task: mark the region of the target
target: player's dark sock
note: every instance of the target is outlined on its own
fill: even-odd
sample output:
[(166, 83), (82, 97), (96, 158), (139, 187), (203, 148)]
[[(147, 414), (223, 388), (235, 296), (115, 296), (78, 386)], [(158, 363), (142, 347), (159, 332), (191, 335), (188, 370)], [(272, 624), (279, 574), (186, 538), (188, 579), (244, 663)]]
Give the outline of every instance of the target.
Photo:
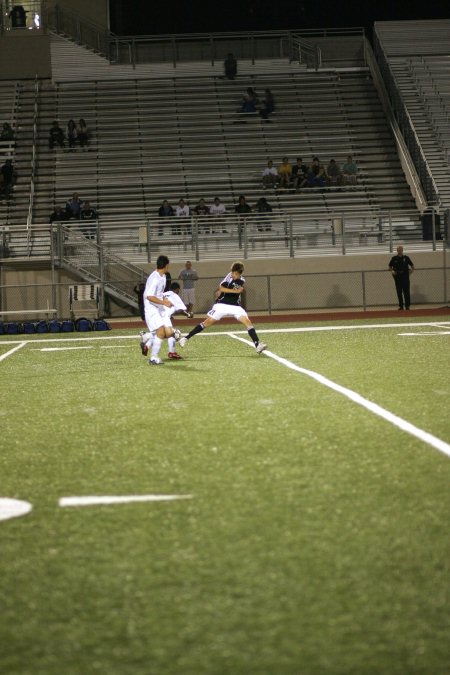
[(259, 342), (259, 340), (255, 330), (252, 326), (251, 328), (248, 329), (248, 333), (255, 345), (257, 346)]
[(190, 338), (204, 330), (204, 326), (203, 323), (200, 323), (192, 329), (186, 337), (189, 341)]

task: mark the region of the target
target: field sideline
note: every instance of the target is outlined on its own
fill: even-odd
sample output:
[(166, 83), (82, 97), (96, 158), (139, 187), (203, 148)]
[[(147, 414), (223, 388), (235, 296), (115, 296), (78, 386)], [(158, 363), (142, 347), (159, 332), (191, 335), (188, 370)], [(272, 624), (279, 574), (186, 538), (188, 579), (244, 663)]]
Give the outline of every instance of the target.
[[(0, 672), (10, 675), (123, 675), (218, 675), (244, 673), (267, 675), (410, 675), (438, 675), (450, 672), (450, 649), (448, 644), (450, 473), (450, 316), (401, 318), (391, 313), (389, 319), (342, 320), (295, 324), (257, 323), (257, 331), (268, 345), (268, 352), (258, 356), (239, 324), (216, 327), (192, 339), (182, 352), (183, 360), (152, 369), (140, 354), (138, 332), (131, 327), (105, 333), (0, 337), (1, 408), (0, 567)], [(7, 509), (28, 504), (21, 517), (7, 518)]]

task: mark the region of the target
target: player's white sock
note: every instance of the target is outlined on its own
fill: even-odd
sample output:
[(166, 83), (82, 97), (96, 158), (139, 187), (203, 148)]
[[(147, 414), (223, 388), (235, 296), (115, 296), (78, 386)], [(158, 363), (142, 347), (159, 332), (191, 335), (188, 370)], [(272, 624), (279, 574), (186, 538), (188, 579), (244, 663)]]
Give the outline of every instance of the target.
[(168, 340), (168, 350), (171, 354), (172, 353), (176, 351), (176, 341), (174, 337), (169, 337)]
[(149, 340), (150, 340), (153, 338), (153, 334), (154, 333), (146, 331), (148, 332), (143, 332), (141, 335), (141, 339), (144, 344), (147, 344)]
[(151, 358), (157, 358), (161, 347), (162, 341), (159, 337), (155, 336), (153, 340), (153, 344), (152, 349)]

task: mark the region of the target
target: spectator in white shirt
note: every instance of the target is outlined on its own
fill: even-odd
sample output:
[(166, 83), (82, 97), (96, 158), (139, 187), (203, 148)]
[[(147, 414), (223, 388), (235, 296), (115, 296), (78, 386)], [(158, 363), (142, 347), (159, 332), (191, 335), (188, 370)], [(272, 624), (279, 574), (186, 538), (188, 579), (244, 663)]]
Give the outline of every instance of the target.
[(262, 174), (263, 188), (271, 187), (273, 188), (277, 186), (279, 176), (277, 170), (273, 165), (273, 161), (269, 159), (267, 163), (267, 167), (263, 170)]
[(226, 212), (226, 208), (224, 204), (220, 201), (219, 197), (215, 197), (213, 203), (211, 204), (209, 209), (210, 215), (214, 216), (212, 228), (212, 233), (222, 230), (222, 233), (227, 233), (227, 231), (224, 227), (224, 223), (221, 222)]
[[(180, 218), (182, 218), (185, 223), (183, 230), (184, 233), (191, 233), (191, 228), (190, 221), (188, 221), (190, 214), (190, 209), (187, 203), (181, 198), (179, 201), (175, 211), (175, 215)], [(175, 234), (181, 234), (183, 231), (179, 228), (177, 228)]]

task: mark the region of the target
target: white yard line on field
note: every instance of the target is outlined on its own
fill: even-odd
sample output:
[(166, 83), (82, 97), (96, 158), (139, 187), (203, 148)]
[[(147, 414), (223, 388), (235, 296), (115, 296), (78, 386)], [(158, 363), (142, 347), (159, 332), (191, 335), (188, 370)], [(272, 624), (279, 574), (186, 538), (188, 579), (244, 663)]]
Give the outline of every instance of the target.
[(428, 331), (423, 331), (425, 332), (398, 333), (399, 336), (412, 336), (419, 337), (423, 336), (450, 335), (450, 331), (436, 331), (432, 332)]
[[(2, 361), (23, 347), (27, 344), (27, 341), (22, 341), (24, 342), (19, 342), (15, 347), (4, 354), (0, 356), (0, 361)], [(0, 344), (4, 344), (5, 343), (0, 343)], [(7, 343), (10, 344), (12, 343)]]
[[(405, 323), (363, 324), (353, 325), (353, 324), (334, 326), (300, 326), (285, 328), (280, 328), (266, 329), (258, 328), (258, 333), (270, 334), (271, 333), (294, 333), (313, 332), (370, 329), (393, 328), (410, 328), (422, 326), (445, 328), (448, 326), (450, 331), (450, 321), (443, 321), (441, 322), (421, 322)], [(93, 337), (89, 336), (33, 339), (25, 340), (16, 340), (0, 341), (0, 345), (33, 344), (66, 342), (93, 341), (136, 340), (140, 339), (139, 333), (130, 335), (119, 335), (97, 336)], [(199, 337), (229, 336), (230, 331), (216, 331), (214, 332), (204, 332)], [(236, 335), (243, 334), (247, 334), (246, 330), (232, 332)]]
[(94, 347), (90, 346), (75, 346), (71, 347), (54, 347), (34, 348), (33, 350), (37, 351), (48, 352), (62, 351), (75, 350), (84, 350), (91, 349)]
[[(298, 366), (290, 361), (279, 356), (266, 349), (262, 354), (295, 371), (305, 375), (315, 380), (321, 384), (343, 395), (349, 399), (404, 431), (433, 447), (449, 457), (450, 457), (450, 444), (419, 428), (378, 405), (370, 401), (352, 390), (338, 384), (318, 373)], [(233, 333), (228, 333), (229, 336), (246, 344), (254, 348), (253, 343)]]
[(192, 498), (192, 495), (175, 495), (162, 494), (158, 495), (132, 495), (110, 496), (81, 496), (63, 497), (59, 499), (59, 506), (64, 507), (86, 506), (120, 504), (142, 502), (150, 502), (171, 501), (183, 499), (188, 499)]

